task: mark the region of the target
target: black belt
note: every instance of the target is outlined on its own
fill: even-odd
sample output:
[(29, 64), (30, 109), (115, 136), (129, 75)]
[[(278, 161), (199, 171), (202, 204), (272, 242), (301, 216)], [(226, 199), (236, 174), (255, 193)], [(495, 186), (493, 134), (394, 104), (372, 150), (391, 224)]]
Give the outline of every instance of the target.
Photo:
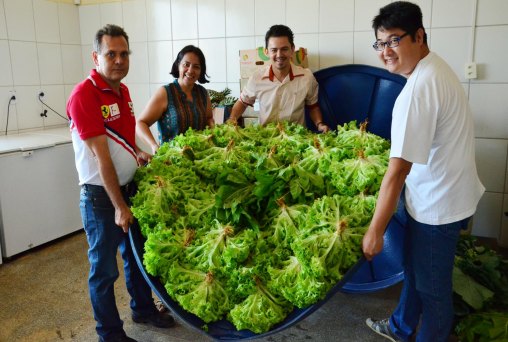
[[(83, 184), (81, 187), (87, 191), (93, 193), (106, 193), (106, 191), (104, 187), (99, 185), (87, 184)], [(131, 190), (132, 190), (134, 186), (134, 182), (130, 182), (125, 185), (121, 186), (120, 185), (121, 192), (125, 194), (129, 194)]]

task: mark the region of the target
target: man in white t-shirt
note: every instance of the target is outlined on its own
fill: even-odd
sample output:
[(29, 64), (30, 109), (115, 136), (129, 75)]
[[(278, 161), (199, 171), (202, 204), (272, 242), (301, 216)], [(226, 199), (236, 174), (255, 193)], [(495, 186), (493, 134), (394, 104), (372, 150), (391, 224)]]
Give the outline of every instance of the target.
[(403, 247), (405, 280), (398, 306), (390, 317), (382, 320), (367, 319), (367, 325), (377, 333), (392, 341), (406, 341), (416, 334), (416, 341), (447, 341), (452, 327), (453, 317), (453, 302), (452, 273), (455, 251), (460, 232), (473, 214), (485, 189), (478, 178), (475, 161), (473, 122), (471, 111), (463, 89), (457, 77), (444, 60), (429, 50), (420, 8), (411, 2), (397, 1), (383, 7), (373, 21), (376, 40), (373, 46), (382, 62), (390, 72), (407, 77), (407, 82), (397, 99), (393, 109), (391, 134), (392, 142), (389, 165), (381, 186), (375, 213), (369, 228), (363, 240), (363, 250), (368, 261), (383, 249), (383, 234), (390, 219), (395, 210), (400, 195), (405, 185), (404, 201), (408, 219)]
[(324, 123), (318, 102), (318, 84), (311, 71), (290, 63), (291, 58), (295, 51), (294, 36), (289, 27), (282, 25), (273, 25), (265, 35), (265, 49), (272, 62), (269, 66), (256, 72), (249, 78), (248, 82), (242, 91), (239, 99), (232, 108), (229, 122), (236, 123), (248, 106), (253, 106), (256, 99), (260, 102), (260, 124), (264, 125), (271, 122), (288, 121), (305, 125), (305, 108), (309, 109), (309, 116), (318, 131), (325, 132), (329, 131), (329, 127)]

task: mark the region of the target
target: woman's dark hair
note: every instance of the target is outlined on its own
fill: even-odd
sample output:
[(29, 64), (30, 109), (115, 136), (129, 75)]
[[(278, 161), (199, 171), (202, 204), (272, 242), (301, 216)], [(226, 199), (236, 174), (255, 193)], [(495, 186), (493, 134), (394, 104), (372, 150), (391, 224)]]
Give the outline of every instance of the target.
[(265, 48), (268, 48), (268, 44), (269, 38), (274, 37), (287, 37), (292, 48), (293, 47), (294, 49), (294, 35), (291, 29), (288, 27), (284, 25), (272, 25), (265, 35)]
[(102, 44), (102, 39), (104, 35), (107, 35), (113, 37), (117, 37), (122, 36), (126, 39), (128, 48), (129, 46), (129, 39), (127, 34), (122, 27), (120, 27), (116, 25), (111, 24), (107, 24), (102, 28), (98, 30), (96, 34), (94, 39), (93, 46), (95, 52), (99, 53), (101, 52)]
[(179, 78), (179, 65), (187, 53), (193, 53), (197, 56), (200, 62), (201, 72), (198, 80), (200, 84), (204, 84), (209, 82), (206, 77), (210, 77), (206, 73), (206, 63), (204, 55), (202, 51), (197, 47), (192, 45), (188, 45), (183, 48), (178, 54), (176, 59), (173, 64), (170, 74), (175, 78)]
[(381, 8), (378, 15), (373, 19), (372, 26), (377, 38), (377, 31), (382, 28), (388, 30), (397, 28), (401, 29), (410, 34), (414, 42), (417, 30), (421, 28), (424, 30), (424, 43), (427, 44), (427, 35), (423, 26), (422, 19), (422, 13), (420, 7), (414, 3), (403, 1), (396, 1)]

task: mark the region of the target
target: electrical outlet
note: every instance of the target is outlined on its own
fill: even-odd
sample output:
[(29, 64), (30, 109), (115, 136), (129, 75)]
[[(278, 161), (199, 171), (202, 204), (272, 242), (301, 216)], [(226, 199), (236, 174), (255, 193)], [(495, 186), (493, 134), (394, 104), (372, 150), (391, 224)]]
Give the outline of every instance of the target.
[(476, 63), (472, 62), (468, 63), (466, 63), (465, 68), (465, 78), (468, 79), (476, 79), (477, 77), (477, 67)]
[[(16, 95), (16, 91), (14, 90), (10, 90), (9, 93), (9, 97), (10, 103), (11, 105), (16, 104), (17, 97)], [(11, 98), (14, 97), (14, 99)]]

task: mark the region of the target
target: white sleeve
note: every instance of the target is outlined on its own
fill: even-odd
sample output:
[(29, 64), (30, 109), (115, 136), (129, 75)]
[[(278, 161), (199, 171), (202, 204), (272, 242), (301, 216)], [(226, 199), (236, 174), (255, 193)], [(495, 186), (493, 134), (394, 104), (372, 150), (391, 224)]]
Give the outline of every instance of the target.
[(310, 83), (309, 87), (305, 101), (305, 104), (308, 106), (316, 104), (318, 101), (318, 96), (319, 86), (313, 74), (309, 71), (310, 75), (309, 83)]
[(413, 163), (424, 164), (428, 162), (436, 130), (437, 117), (439, 109), (439, 97), (432, 82), (420, 80), (416, 86), (413, 82), (408, 82), (397, 99), (393, 110), (392, 127), (391, 131), (392, 141), (392, 145), (390, 153), (390, 157), (397, 157), (402, 158)]

